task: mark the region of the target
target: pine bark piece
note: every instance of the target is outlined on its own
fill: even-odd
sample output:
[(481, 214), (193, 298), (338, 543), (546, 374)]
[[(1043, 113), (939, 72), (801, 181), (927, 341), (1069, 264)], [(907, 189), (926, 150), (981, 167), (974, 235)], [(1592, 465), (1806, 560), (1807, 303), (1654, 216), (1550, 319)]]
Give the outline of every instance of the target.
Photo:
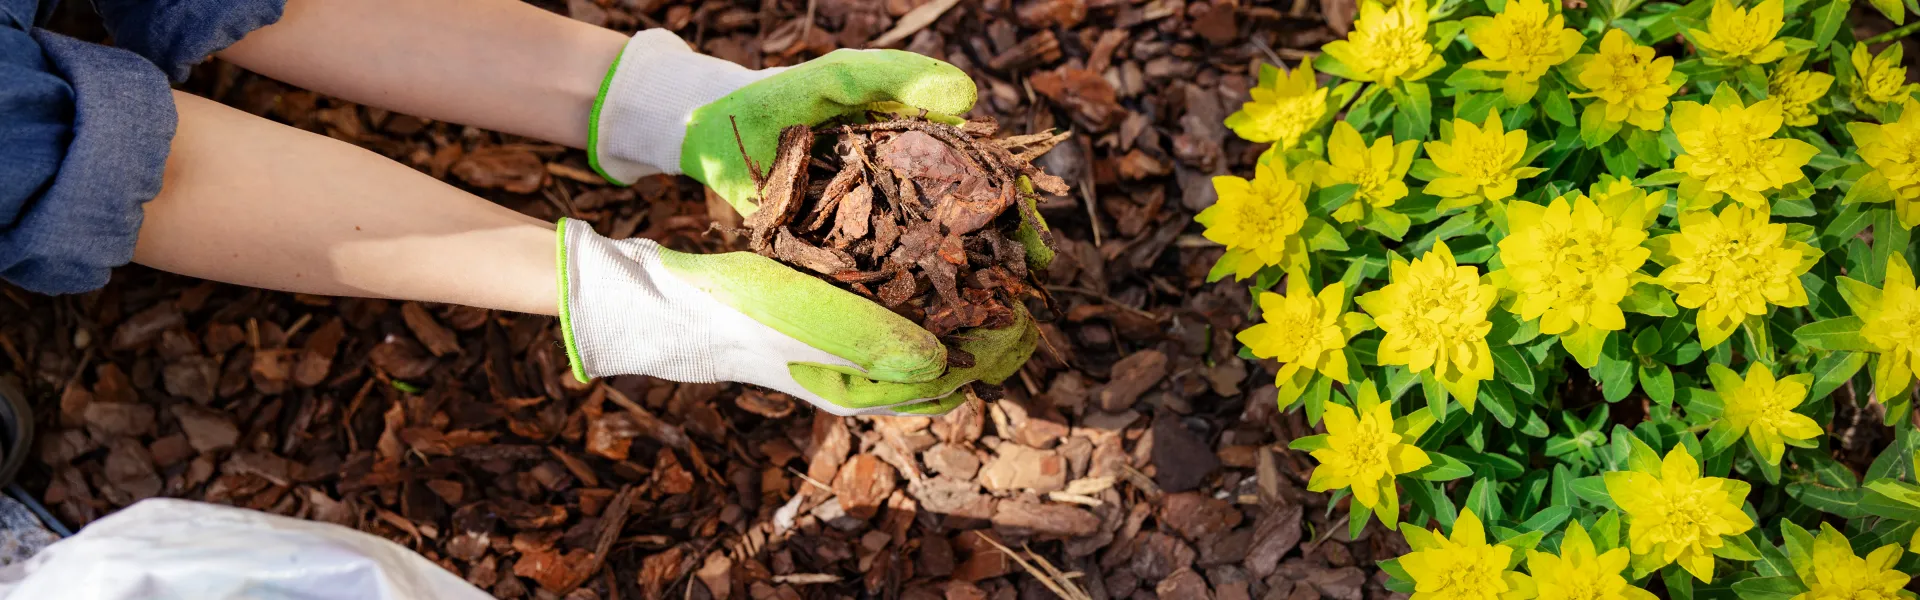
[(750, 241), (755, 251), (764, 255), (771, 246), (776, 230), (787, 224), (795, 215), (806, 191), (807, 171), (814, 135), (812, 129), (803, 125), (793, 125), (782, 130), (777, 153), (765, 183), (761, 188), (757, 208), (745, 221), (752, 234)]

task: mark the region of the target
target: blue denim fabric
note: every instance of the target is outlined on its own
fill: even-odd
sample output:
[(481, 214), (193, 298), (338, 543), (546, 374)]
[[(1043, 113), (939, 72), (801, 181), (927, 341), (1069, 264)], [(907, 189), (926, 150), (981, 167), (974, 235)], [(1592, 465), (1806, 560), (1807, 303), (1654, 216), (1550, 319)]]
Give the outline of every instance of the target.
[(0, 278), (37, 293), (78, 293), (104, 286), (112, 268), (130, 262), (143, 214), (142, 205), (157, 194), (177, 119), (166, 72), (182, 77), (192, 65), (258, 27), (277, 21), (285, 0), (96, 0), (108, 29), (133, 51), (87, 43), (35, 28), (49, 14), (54, 0), (0, 0)]

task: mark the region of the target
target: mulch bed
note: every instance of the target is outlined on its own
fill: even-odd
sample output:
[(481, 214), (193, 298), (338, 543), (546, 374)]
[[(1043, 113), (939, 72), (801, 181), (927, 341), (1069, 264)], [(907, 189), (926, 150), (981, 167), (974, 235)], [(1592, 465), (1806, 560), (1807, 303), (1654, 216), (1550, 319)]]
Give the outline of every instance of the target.
[[(993, 403), (977, 400), (942, 418), (835, 418), (766, 390), (619, 376), (581, 385), (570, 378), (555, 319), (459, 307), (265, 292), (127, 267), (101, 292), (51, 299), (0, 286), (0, 367), (21, 377), (39, 414), (40, 441), (22, 481), (72, 527), (146, 497), (185, 497), (348, 525), (400, 543), (503, 598), (1131, 598), (1388, 598), (1372, 561), (1404, 552), (1401, 540), (1373, 526), (1351, 541), (1321, 495), (1303, 492), (1311, 463), (1284, 443), (1309, 431), (1299, 414), (1275, 415), (1271, 369), (1236, 357), (1232, 333), (1249, 324), (1245, 291), (1201, 284), (1219, 249), (1199, 238), (1191, 216), (1212, 202), (1210, 175), (1247, 171), (1260, 148), (1233, 139), (1220, 122), (1245, 99), (1255, 61), (1298, 57), (1339, 34), (1326, 24), (1351, 20), (1352, 2), (1274, 4), (1156, 0), (662, 2), (574, 0), (547, 8), (614, 28), (669, 27), (710, 53), (754, 67), (784, 65), (884, 37), (972, 72), (982, 91), (976, 115), (995, 119), (1007, 136), (1069, 130), (1073, 136), (1034, 163), (1072, 188), (1039, 204), (1060, 256), (1038, 283), (1055, 301), (1039, 352)], [(627, 189), (604, 186), (576, 150), (336, 101), (212, 62), (186, 88), (242, 109), (366, 147), (533, 216), (582, 218), (612, 237), (644, 236), (685, 251), (747, 249), (740, 219), (691, 181), (656, 176)]]

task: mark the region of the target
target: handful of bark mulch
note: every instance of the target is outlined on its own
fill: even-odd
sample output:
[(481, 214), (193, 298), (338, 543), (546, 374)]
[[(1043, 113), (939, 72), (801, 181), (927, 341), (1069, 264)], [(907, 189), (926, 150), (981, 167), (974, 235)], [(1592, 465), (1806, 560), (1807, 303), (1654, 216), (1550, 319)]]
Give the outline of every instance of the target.
[[(1028, 261), (1029, 253), (1051, 257), (1051, 234), (1035, 210), (1036, 189), (1054, 194), (1067, 193), (1065, 181), (1036, 169), (1031, 162), (1071, 135), (1048, 132), (994, 139), (997, 127), (990, 119), (958, 125), (887, 115), (892, 119), (863, 124), (789, 127), (782, 131), (773, 164), (765, 176), (749, 157), (747, 163), (759, 186), (759, 209), (746, 219), (751, 250), (813, 273), (882, 304), (945, 339), (954, 332), (975, 327), (1000, 328), (1016, 323), (1014, 305), (1027, 297), (1048, 299)], [(951, 366), (971, 367), (972, 357), (950, 351)]]

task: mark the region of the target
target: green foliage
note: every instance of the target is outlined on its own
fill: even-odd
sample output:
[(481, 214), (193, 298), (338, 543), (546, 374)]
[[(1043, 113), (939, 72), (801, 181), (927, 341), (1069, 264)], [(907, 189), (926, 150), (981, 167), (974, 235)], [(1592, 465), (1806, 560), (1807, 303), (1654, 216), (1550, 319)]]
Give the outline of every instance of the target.
[[(1435, 5), (1431, 35), (1444, 66), (1418, 80), (1379, 80), (1362, 67), (1325, 54), (1315, 64), (1353, 101), (1327, 107), (1330, 116), (1298, 147), (1268, 154), (1317, 191), (1306, 196), (1305, 212), (1345, 243), (1318, 242), (1302, 276), (1316, 285), (1341, 281), (1354, 299), (1385, 289), (1404, 265), (1443, 247), (1487, 284), (1501, 287), (1483, 335), (1493, 374), (1464, 399), (1432, 373), (1382, 361), (1395, 341), (1386, 324), (1349, 341), (1351, 381), (1378, 381), (1395, 417), (1425, 411), (1433, 423), (1414, 441), (1432, 463), (1397, 476), (1403, 506), (1390, 507), (1410, 537), (1432, 522), (1449, 529), (1461, 510), (1473, 510), (1501, 540), (1555, 548), (1567, 523), (1581, 523), (1602, 550), (1623, 546), (1632, 520), (1608, 492), (1605, 472), (1660, 471), (1662, 457), (1682, 446), (1700, 461), (1703, 475), (1753, 483), (1743, 509), (1759, 525), (1718, 548), (1712, 582), (1671, 564), (1632, 581), (1679, 598), (1792, 598), (1808, 589), (1794, 556), (1806, 556), (1819, 522), (1839, 523), (1861, 557), (1884, 543), (1906, 544), (1920, 525), (1920, 439), (1908, 414), (1910, 385), (1881, 398), (1873, 382), (1890, 358), (1865, 335), (1858, 295), (1888, 284), (1889, 262), (1916, 256), (1892, 190), (1861, 158), (1847, 124), (1885, 119), (1847, 100), (1853, 32), (1845, 23), (1850, 0), (1787, 2), (1778, 55), (1765, 62), (1673, 42), (1708, 29), (1714, 1), (1601, 0), (1554, 12), (1585, 39), (1580, 55), (1595, 54), (1608, 31), (1618, 31), (1674, 60), (1670, 82), (1678, 84), (1655, 132), (1609, 116), (1605, 103), (1583, 94), (1579, 57), (1544, 72), (1531, 96), (1519, 102), (1506, 72), (1487, 69), (1470, 20), (1497, 14), (1511, 2), (1472, 0)], [(1681, 213), (1743, 205), (1739, 198), (1704, 189), (1678, 159), (1687, 153), (1670, 115), (1680, 102), (1720, 108), (1794, 99), (1771, 79), (1795, 71), (1833, 74), (1833, 91), (1804, 103), (1808, 122), (1781, 127), (1771, 139), (1805, 145), (1812, 157), (1796, 167), (1806, 178), (1763, 192), (1761, 217), (1786, 227), (1786, 245), (1802, 244), (1804, 303), (1779, 302), (1734, 324), (1733, 334), (1703, 346), (1702, 308), (1689, 308), (1658, 276), (1677, 260), (1666, 236), (1683, 230)], [(1541, 318), (1521, 318), (1521, 301), (1505, 282), (1511, 257), (1502, 252), (1521, 200), (1543, 206), (1561, 198), (1592, 197), (1614, 180), (1665, 201), (1648, 212), (1645, 265), (1632, 276), (1620, 328), (1545, 334)], [(1826, 439), (1791, 440), (1777, 464), (1765, 458), (1764, 445), (1732, 417), (1741, 375), (1759, 365), (1804, 387), (1804, 400), (1793, 410), (1832, 433), (1835, 413), (1885, 414), (1898, 439), (1878, 454), (1863, 481), (1838, 460)], [(1462, 203), (1451, 188), (1445, 145), (1488, 120), (1528, 140), (1514, 169), (1526, 169), (1511, 197)], [(1352, 218), (1377, 188), (1342, 180), (1342, 147), (1333, 130), (1351, 126), (1364, 146), (1391, 135), (1392, 143), (1421, 142), (1410, 164), (1400, 167), (1408, 192), (1388, 205), (1367, 205), (1364, 218)], [(1344, 385), (1312, 373), (1327, 403), (1351, 404)], [(1386, 561), (1391, 590), (1413, 589), (1404, 561)], [(1872, 0), (1872, 5), (1900, 23), (1905, 9), (1898, 0)], [(1328, 449), (1325, 435), (1293, 441), (1295, 450)], [(1379, 512), (1356, 505), (1350, 521), (1356, 529)], [(1277, 276), (1254, 283), (1256, 293), (1278, 287)], [(1911, 573), (1920, 561), (1909, 554), (1900, 564)]]

